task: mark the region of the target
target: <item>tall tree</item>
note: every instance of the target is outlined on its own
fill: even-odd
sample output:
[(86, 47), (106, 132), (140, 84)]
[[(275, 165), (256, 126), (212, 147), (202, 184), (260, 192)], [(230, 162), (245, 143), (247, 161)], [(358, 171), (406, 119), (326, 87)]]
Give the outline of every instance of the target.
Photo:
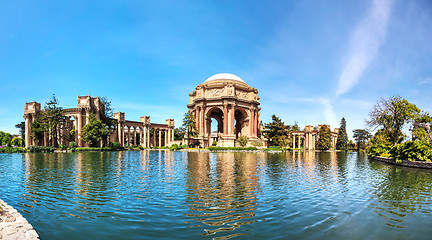
[(399, 96), (395, 96), (388, 99), (382, 99), (378, 101), (375, 105), (373, 109), (369, 114), (370, 120), (366, 121), (368, 126), (374, 129), (380, 128), (387, 134), (390, 139), (390, 142), (395, 145), (403, 140), (403, 136), (402, 129), (404, 125), (412, 121), (419, 116), (420, 112), (416, 105), (410, 103), (405, 99), (404, 99)]
[(44, 129), (47, 134), (50, 146), (56, 146), (58, 137), (57, 134), (57, 129), (61, 127), (62, 127), (63, 124), (65, 120), (65, 118), (63, 114), (63, 108), (58, 104), (60, 103), (56, 97), (55, 98), (55, 94), (53, 94), (51, 98), (45, 105), (44, 110), (41, 114), (42, 125)]
[(106, 125), (101, 121), (103, 120), (98, 120), (95, 115), (95, 114), (91, 113), (89, 117), (89, 123), (85, 125), (82, 129), (82, 133), (81, 133), (83, 141), (84, 141), (93, 147), (95, 146), (109, 135), (109, 132)]
[(104, 124), (105, 124), (109, 127), (113, 126), (114, 123), (112, 119), (114, 110), (113, 106), (112, 108), (111, 100), (110, 100), (106, 97), (102, 97), (100, 98), (101, 108), (101, 116), (100, 118)]
[(275, 115), (272, 115), (272, 122), (265, 124), (265, 127), (264, 136), (268, 139), (274, 144), (278, 145), (279, 147), (279, 139), (283, 136), (288, 136), (290, 127), (289, 125), (285, 125), (280, 118)]
[(357, 143), (357, 150), (364, 149), (366, 142), (367, 144), (368, 139), (372, 137), (372, 136), (367, 130), (363, 129), (354, 129), (353, 131), (354, 135), (353, 136)]
[(190, 142), (190, 138), (192, 137), (196, 137), (198, 132), (197, 129), (194, 115), (189, 112), (186, 112), (183, 119), (183, 123), (182, 125), (185, 130), (186, 130), (187, 138), (187, 144), (189, 148)]
[(432, 118), (429, 114), (428, 112), (422, 112), (418, 117), (414, 119), (413, 127), (411, 131), (412, 131), (412, 140), (417, 140), (426, 142), (430, 143), (432, 140), (432, 134), (431, 130), (432, 126)]
[(347, 148), (348, 140), (348, 136), (346, 130), (346, 121), (344, 117), (341, 120), (341, 124), (340, 126), (338, 135), (336, 145), (336, 149), (341, 150), (346, 150)]
[(24, 139), (25, 137), (25, 122), (21, 122), (15, 125), (15, 127), (19, 129), (19, 132), (22, 138)]
[(332, 145), (331, 140), (331, 131), (328, 125), (321, 125), (321, 126), (319, 129), (318, 134), (319, 138), (317, 144), (317, 149), (322, 150), (327, 150), (331, 149)]

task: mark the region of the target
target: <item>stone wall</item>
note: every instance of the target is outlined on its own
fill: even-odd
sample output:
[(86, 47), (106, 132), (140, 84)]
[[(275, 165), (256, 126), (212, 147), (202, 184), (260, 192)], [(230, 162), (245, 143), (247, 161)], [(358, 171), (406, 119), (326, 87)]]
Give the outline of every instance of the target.
[(0, 240), (13, 239), (17, 239), (35, 240), (40, 238), (37, 233), (33, 228), (29, 222), (15, 209), (0, 199)]

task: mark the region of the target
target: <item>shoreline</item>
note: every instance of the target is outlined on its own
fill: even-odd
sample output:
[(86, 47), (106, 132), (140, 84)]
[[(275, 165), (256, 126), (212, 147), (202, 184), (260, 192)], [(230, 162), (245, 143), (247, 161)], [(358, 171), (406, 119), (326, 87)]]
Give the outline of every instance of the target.
[(389, 158), (376, 156), (376, 157), (369, 158), (376, 161), (378, 161), (383, 162), (388, 164), (401, 166), (414, 168), (431, 169), (432, 169), (432, 162), (411, 161), (403, 160), (403, 161), (399, 163), (394, 160), (395, 159)]
[(39, 236), (32, 226), (16, 209), (9, 205), (7, 203), (0, 199), (0, 239), (17, 239), (38, 240)]

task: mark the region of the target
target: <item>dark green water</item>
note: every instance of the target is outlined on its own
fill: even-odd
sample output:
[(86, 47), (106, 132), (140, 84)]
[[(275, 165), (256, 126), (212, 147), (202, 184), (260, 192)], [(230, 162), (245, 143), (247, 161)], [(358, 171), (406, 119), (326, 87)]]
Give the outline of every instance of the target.
[(160, 151), (126, 151), (128, 152), (25, 154), (0, 154), (0, 198), (19, 210), (35, 228), (42, 239), (227, 239), (232, 237), (236, 239), (430, 239), (432, 235), (432, 218), (431, 195), (432, 171), (394, 166), (368, 160), (364, 155), (353, 153), (327, 153), (299, 152), (282, 154), (260, 153), (195, 153)]

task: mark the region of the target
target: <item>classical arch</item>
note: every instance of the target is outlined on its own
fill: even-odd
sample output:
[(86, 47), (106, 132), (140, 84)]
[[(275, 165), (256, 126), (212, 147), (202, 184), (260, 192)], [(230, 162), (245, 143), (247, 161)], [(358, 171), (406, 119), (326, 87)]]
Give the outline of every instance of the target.
[[(198, 131), (198, 137), (194, 140), (199, 142), (201, 146), (206, 147), (212, 144), (216, 138), (218, 146), (231, 147), (236, 146), (238, 137), (245, 136), (251, 141), (258, 140), (258, 135), (260, 103), (259, 102), (258, 91), (248, 85), (239, 77), (232, 74), (224, 73), (214, 75), (196, 87), (195, 91), (189, 94), (190, 100), (188, 106), (190, 114), (194, 115)], [(218, 124), (217, 135), (211, 133), (211, 122), (216, 120)]]

